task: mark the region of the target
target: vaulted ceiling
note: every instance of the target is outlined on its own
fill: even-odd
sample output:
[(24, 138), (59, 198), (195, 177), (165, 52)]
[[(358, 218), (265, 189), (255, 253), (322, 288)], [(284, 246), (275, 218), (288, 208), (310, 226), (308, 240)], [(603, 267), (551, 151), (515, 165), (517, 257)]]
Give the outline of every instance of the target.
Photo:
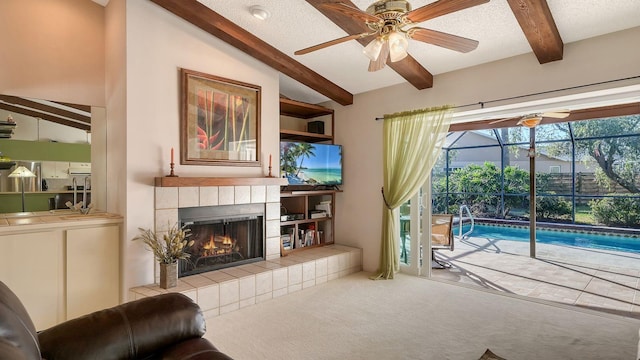
[[(466, 54), (412, 40), (409, 44), (409, 56), (376, 72), (367, 72), (368, 59), (361, 52), (370, 39), (362, 38), (346, 42), (299, 56), (292, 54), (297, 50), (345, 36), (359, 34), (368, 29), (363, 22), (345, 14), (328, 10), (321, 4), (338, 0), (240, 0), (228, 1), (206, 0), (150, 0), (171, 12), (281, 72), (281, 93), (291, 98), (315, 103), (329, 99), (344, 105), (352, 103), (355, 94), (404, 82), (410, 83), (418, 90), (434, 87), (433, 75), (521, 54), (532, 52), (540, 64), (562, 60), (564, 44), (640, 25), (640, 3), (636, 0), (492, 0), (488, 2), (480, 0), (409, 0), (414, 9), (426, 6), (437, 15), (418, 25), (427, 28), (480, 41), (478, 48)], [(251, 16), (249, 9), (253, 5), (261, 5), (272, 14), (264, 22)], [(340, 0), (347, 5), (364, 10), (370, 4), (370, 0)]]

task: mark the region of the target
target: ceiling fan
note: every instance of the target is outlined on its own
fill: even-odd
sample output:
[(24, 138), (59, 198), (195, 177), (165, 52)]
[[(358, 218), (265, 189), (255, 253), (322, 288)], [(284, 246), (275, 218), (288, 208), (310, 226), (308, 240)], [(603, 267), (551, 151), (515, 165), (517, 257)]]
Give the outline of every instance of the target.
[(407, 57), (408, 38), (453, 50), (465, 53), (477, 49), (478, 41), (454, 35), (420, 27), (412, 27), (405, 29), (405, 27), (451, 13), (489, 2), (491, 0), (440, 0), (413, 10), (409, 2), (405, 0), (381, 0), (373, 3), (364, 11), (343, 2), (331, 2), (320, 4), (327, 10), (334, 11), (364, 22), (369, 29), (369, 31), (336, 39), (296, 51), (294, 55), (301, 55), (351, 40), (376, 36), (362, 51), (370, 60), (368, 71), (376, 71), (384, 68), (388, 58), (391, 62), (399, 61)]
[(562, 110), (560, 111), (528, 114), (523, 116), (519, 116), (501, 119), (490, 122), (489, 124), (494, 124), (514, 119), (520, 118), (516, 125), (523, 126), (530, 128), (535, 127), (540, 124), (543, 118), (547, 117), (550, 118), (555, 118), (562, 119), (568, 117), (571, 113), (567, 110)]

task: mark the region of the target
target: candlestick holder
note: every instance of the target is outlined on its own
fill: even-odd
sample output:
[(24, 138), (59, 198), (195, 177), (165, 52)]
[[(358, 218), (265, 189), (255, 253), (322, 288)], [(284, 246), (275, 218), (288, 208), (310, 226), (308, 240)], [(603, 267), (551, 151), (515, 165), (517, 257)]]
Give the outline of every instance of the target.
[(276, 177), (272, 175), (272, 168), (271, 164), (268, 168), (268, 173), (267, 177), (274, 178), (272, 177)]
[(170, 174), (165, 176), (168, 177), (178, 177), (178, 175), (175, 175), (174, 172), (174, 164), (175, 166), (174, 162), (171, 162), (170, 165)]

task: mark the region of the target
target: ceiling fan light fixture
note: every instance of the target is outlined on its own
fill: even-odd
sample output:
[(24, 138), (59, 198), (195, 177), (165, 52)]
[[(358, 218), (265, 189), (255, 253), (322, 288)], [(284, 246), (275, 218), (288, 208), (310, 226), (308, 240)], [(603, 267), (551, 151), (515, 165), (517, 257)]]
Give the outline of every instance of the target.
[(271, 13), (265, 8), (259, 5), (254, 5), (249, 8), (249, 10), (252, 15), (253, 16), (257, 18), (257, 19), (264, 20), (268, 19), (271, 15)]
[(394, 31), (389, 34), (388, 39), (390, 51), (390, 58), (391, 62), (395, 62), (404, 59), (408, 55), (407, 51), (408, 47), (408, 42), (407, 37), (403, 34), (397, 31)]
[(363, 50), (363, 53), (372, 61), (376, 61), (380, 54), (381, 49), (383, 44), (379, 37), (377, 37), (369, 43)]
[(534, 116), (527, 116), (522, 118), (518, 123), (518, 125), (520, 125), (524, 126), (528, 128), (532, 128), (536, 126), (541, 122), (542, 118), (541, 116), (536, 115)]

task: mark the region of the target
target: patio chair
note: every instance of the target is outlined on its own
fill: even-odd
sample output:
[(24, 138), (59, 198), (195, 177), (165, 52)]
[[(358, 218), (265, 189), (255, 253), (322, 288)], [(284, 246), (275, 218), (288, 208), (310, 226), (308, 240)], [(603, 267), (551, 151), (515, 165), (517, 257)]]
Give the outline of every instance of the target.
[(432, 214), (431, 236), (432, 244), (431, 243), (432, 261), (435, 263), (443, 267), (450, 267), (450, 264), (435, 258), (435, 251), (443, 249), (454, 250), (454, 239), (452, 225), (453, 227), (453, 215), (449, 214)]

